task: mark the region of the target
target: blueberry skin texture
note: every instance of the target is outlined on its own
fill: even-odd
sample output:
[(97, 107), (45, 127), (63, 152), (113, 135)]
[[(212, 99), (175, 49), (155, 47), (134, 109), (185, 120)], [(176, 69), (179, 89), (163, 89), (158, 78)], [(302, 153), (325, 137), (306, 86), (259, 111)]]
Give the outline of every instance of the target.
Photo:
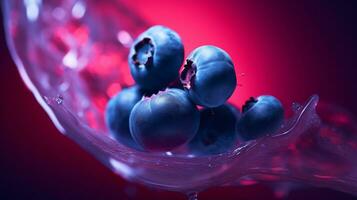
[(186, 64), (183, 69), (180, 77), (182, 82), (188, 90), (191, 99), (198, 105), (209, 107), (216, 107), (225, 103), (235, 90), (237, 82), (233, 63), (229, 55), (223, 50), (214, 46), (201, 46), (193, 51), (186, 60)]
[(164, 88), (178, 77), (180, 68), (183, 62), (184, 54), (184, 48), (181, 40), (178, 34), (169, 28), (158, 25), (150, 28), (137, 37), (131, 48), (129, 53), (128, 60), (131, 73), (137, 84), (142, 88), (148, 90), (156, 90)]
[(272, 96), (268, 95), (259, 96), (256, 100), (252, 97), (247, 101), (243, 107), (242, 116), (237, 125), (238, 134), (241, 138), (245, 140), (249, 140), (256, 139), (265, 135), (269, 133), (272, 133), (276, 131), (282, 123), (284, 116), (284, 112), (283, 107), (280, 101), (276, 98)]
[(195, 136), (188, 145), (190, 153), (194, 155), (205, 155), (218, 154), (223, 153), (234, 147), (238, 140), (238, 137), (236, 129), (237, 123), (240, 116), (240, 112), (233, 106), (228, 104), (224, 104), (215, 108), (206, 108), (200, 111), (201, 119), (199, 129)]
[(112, 136), (122, 144), (135, 149), (140, 149), (138, 144), (134, 141), (131, 135), (129, 127), (129, 119), (130, 113), (132, 109), (135, 105), (138, 102), (142, 99), (143, 93), (138, 86), (131, 86), (133, 87), (126, 88), (121, 91), (108, 102), (106, 109), (106, 124), (109, 129)]
[(134, 140), (146, 150), (151, 151), (168, 151), (185, 143), (192, 139), (198, 130), (200, 118), (199, 112), (195, 105), (190, 101), (185, 91), (178, 89), (171, 88), (164, 91), (161, 91), (157, 94), (147, 98), (145, 98), (138, 102), (133, 109), (130, 115), (130, 129)]

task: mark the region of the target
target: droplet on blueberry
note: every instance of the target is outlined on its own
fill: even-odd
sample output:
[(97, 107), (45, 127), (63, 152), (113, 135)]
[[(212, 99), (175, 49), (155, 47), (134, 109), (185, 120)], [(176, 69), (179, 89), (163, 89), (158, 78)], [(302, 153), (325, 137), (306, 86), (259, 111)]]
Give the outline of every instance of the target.
[(153, 26), (141, 34), (134, 42), (130, 50), (128, 60), (131, 73), (137, 84), (142, 88), (146, 90), (158, 90), (164, 88), (178, 77), (180, 67), (183, 61), (184, 51), (184, 47), (178, 34), (169, 28), (162, 26)]
[(130, 119), (129, 121), (131, 134), (136, 142), (142, 146), (145, 150), (152, 151), (169, 151), (189, 141), (197, 132), (199, 125), (200, 117), (199, 112), (195, 105), (190, 100), (185, 91), (178, 89), (171, 88), (166, 90), (145, 98), (138, 102), (133, 109), (130, 115)]
[(284, 115), (283, 107), (280, 101), (276, 98), (272, 96), (268, 95), (260, 96), (256, 99), (252, 97), (248, 99), (242, 108), (242, 116), (237, 125), (238, 133), (241, 138), (245, 140), (249, 140), (256, 139), (267, 134), (273, 133), (279, 128), (282, 123)]
[(223, 153), (234, 147), (238, 140), (236, 128), (238, 120), (240, 116), (240, 112), (233, 106), (228, 104), (224, 104), (220, 106), (215, 108), (206, 108), (200, 111), (200, 117), (201, 115), (199, 130), (195, 136), (188, 145), (190, 152), (195, 155), (206, 155)]
[(201, 46), (193, 51), (186, 60), (186, 64), (181, 72), (180, 78), (182, 83), (188, 91), (191, 99), (198, 105), (209, 107), (216, 107), (224, 104), (233, 93), (237, 84), (234, 66), (230, 56), (223, 50), (214, 46)]

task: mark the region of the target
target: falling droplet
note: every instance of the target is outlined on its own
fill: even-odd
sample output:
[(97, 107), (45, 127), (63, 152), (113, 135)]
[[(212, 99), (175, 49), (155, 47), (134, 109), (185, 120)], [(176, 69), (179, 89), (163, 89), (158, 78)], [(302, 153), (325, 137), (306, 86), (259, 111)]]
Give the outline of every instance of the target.
[(198, 192), (190, 192), (188, 193), (187, 194), (188, 200), (198, 200)]
[(60, 105), (62, 104), (64, 99), (63, 100), (63, 96), (59, 95), (56, 95), (58, 96), (55, 98), (55, 100), (59, 106)]

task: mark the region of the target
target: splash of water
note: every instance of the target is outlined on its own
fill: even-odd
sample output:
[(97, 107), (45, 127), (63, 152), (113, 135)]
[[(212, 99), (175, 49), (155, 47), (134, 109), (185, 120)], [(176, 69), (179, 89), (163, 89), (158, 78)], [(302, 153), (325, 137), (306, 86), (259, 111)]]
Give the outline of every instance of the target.
[[(116, 0), (107, 0), (98, 4), (93, 0), (88, 0), (81, 4), (74, 0), (63, 1), (37, 1), (32, 5), (23, 5), (23, 1), (4, 1), (5, 25), (9, 47), (23, 80), (49, 115), (59, 130), (81, 146), (114, 172), (128, 179), (163, 189), (182, 192), (199, 191), (210, 187), (230, 184), (235, 185), (253, 184), (260, 181), (276, 183), (295, 182), (332, 188), (357, 195), (357, 159), (354, 159), (357, 146), (357, 124), (355, 118), (347, 112), (332, 105), (321, 104), (317, 116), (316, 109), (318, 97), (313, 95), (304, 105), (294, 104), (293, 109), (294, 115), (288, 119), (277, 133), (252, 141), (238, 144), (234, 150), (220, 155), (197, 157), (180, 152), (154, 153), (141, 152), (125, 147), (108, 137), (108, 131), (104, 123), (103, 110), (109, 97), (121, 89), (133, 83), (126, 65), (127, 48), (133, 36), (142, 31), (147, 25)], [(196, 192), (188, 198), (197, 199)]]

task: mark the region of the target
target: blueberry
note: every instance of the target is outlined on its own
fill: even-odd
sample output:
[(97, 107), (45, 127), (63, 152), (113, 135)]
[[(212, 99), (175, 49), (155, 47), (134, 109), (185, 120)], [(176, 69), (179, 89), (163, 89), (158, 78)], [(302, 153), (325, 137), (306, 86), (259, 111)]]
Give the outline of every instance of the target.
[(200, 111), (200, 117), (201, 115), (199, 130), (195, 136), (188, 145), (190, 151), (195, 155), (202, 155), (217, 154), (225, 152), (233, 147), (237, 143), (238, 139), (236, 129), (237, 122), (240, 116), (240, 112), (233, 106), (228, 104), (224, 104), (220, 106), (215, 108), (206, 108)]
[(283, 107), (280, 101), (276, 98), (268, 95), (264, 95), (259, 97), (256, 99), (252, 97), (248, 100), (247, 100), (245, 104), (242, 108), (242, 116), (237, 125), (237, 129), (239, 134), (242, 139), (247, 140), (251, 140), (276, 131), (282, 123), (284, 115)]
[(232, 94), (236, 86), (237, 82), (233, 63), (229, 55), (223, 50), (214, 46), (201, 46), (193, 51), (186, 60), (186, 63), (180, 75), (181, 81), (189, 92), (190, 97), (196, 104), (207, 107), (216, 107), (222, 105)]
[(108, 102), (106, 109), (106, 123), (110, 130), (111, 135), (121, 143), (127, 146), (138, 149), (139, 145), (136, 144), (131, 135), (129, 128), (129, 119), (130, 113), (132, 109), (138, 101), (142, 99), (143, 93), (137, 86), (131, 86), (133, 87), (126, 88), (121, 91)]
[(145, 149), (151, 151), (167, 151), (179, 146), (189, 141), (194, 136), (198, 129), (199, 125), (200, 117), (198, 109), (196, 107), (189, 99), (186, 92), (182, 90), (172, 88), (164, 91), (160, 91), (158, 94), (147, 97), (138, 102), (133, 109), (130, 115), (130, 130), (135, 141)]
[(169, 28), (162, 26), (153, 26), (139, 36), (138, 37), (131, 47), (128, 59), (131, 73), (135, 81), (141, 88), (149, 90), (156, 90), (164, 88), (178, 77), (180, 67), (183, 61), (184, 51), (184, 47), (178, 34)]

